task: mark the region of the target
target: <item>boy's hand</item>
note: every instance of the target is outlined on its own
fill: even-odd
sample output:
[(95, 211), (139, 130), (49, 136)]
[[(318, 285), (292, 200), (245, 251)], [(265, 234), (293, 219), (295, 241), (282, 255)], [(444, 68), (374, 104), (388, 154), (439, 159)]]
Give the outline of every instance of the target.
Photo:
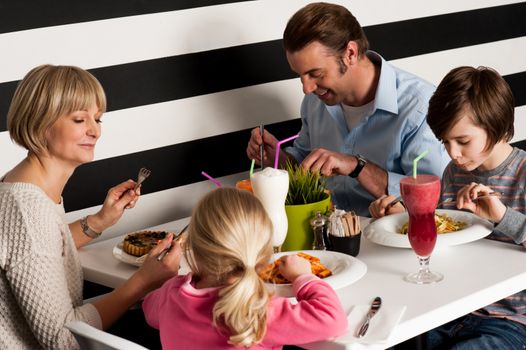
[[(491, 188), (484, 185), (472, 182), (471, 184), (465, 186), (457, 192), (457, 209), (466, 209), (483, 218), (491, 220), (492, 222), (499, 223), (502, 219), (506, 211), (506, 207), (497, 196), (489, 196), (490, 193), (494, 192)], [(483, 198), (477, 199), (482, 196), (488, 196)]]
[(388, 206), (392, 201), (396, 199), (396, 197), (389, 195), (383, 195), (371, 203), (369, 207), (369, 212), (373, 218), (380, 218), (384, 216), (402, 212), (406, 211), (405, 210), (404, 206), (399, 202), (392, 206)]

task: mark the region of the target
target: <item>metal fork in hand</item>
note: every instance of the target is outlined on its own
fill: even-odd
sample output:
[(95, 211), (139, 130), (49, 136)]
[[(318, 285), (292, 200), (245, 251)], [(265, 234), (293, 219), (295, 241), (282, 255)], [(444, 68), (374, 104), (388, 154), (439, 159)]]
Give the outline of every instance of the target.
[[(475, 201), (476, 201), (482, 198), (484, 198), (494, 196), (500, 197), (500, 196), (504, 194), (502, 192), (494, 191), (487, 194), (482, 195), (472, 200)], [(439, 203), (438, 203), (437, 207), (444, 206), (442, 205), (447, 204), (451, 205), (456, 204), (456, 202), (451, 196), (443, 201)]]
[(141, 184), (151, 173), (152, 172), (148, 169), (146, 168), (142, 168), (139, 170), (137, 182), (135, 186), (134, 190), (137, 190)]

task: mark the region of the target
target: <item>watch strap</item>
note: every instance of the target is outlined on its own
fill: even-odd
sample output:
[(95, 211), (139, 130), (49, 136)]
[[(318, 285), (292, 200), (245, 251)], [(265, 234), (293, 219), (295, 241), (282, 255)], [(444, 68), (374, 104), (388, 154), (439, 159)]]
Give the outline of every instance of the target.
[(354, 158), (355, 156), (357, 160), (357, 164), (355, 168), (349, 175), (351, 178), (355, 178), (358, 177), (358, 176), (365, 166), (367, 162), (365, 158), (364, 158), (360, 155), (354, 155)]

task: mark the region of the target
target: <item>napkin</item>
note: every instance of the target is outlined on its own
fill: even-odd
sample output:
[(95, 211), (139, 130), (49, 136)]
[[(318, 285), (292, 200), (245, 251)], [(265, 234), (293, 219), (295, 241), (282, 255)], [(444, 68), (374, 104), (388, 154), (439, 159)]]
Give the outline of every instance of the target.
[(398, 324), (406, 309), (406, 305), (393, 305), (384, 303), (375, 316), (371, 319), (368, 331), (362, 338), (357, 338), (356, 333), (364, 321), (370, 305), (355, 305), (353, 307), (348, 315), (348, 323), (349, 325), (348, 332), (336, 339), (339, 341), (345, 343), (360, 343), (364, 344), (379, 343), (386, 343), (394, 327)]

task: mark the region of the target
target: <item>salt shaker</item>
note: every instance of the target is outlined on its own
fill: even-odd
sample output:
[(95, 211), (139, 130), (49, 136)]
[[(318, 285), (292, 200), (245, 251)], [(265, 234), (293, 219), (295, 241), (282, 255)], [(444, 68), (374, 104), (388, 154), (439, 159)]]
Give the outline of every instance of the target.
[(321, 212), (317, 211), (314, 218), (310, 222), (313, 231), (314, 237), (312, 247), (312, 249), (317, 250), (326, 250), (327, 248), (325, 242), (326, 238), (326, 231), (327, 217), (321, 214)]

